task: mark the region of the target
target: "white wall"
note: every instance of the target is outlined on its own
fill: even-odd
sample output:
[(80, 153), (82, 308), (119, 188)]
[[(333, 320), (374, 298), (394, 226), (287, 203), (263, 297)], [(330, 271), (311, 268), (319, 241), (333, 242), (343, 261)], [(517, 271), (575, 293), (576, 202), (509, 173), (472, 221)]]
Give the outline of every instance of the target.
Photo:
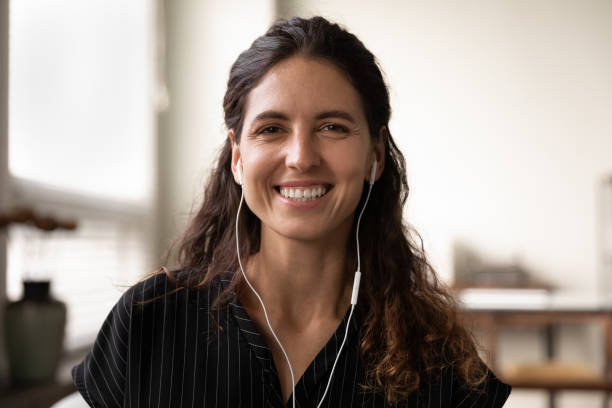
[(612, 173), (612, 7), (609, 1), (544, 0), (533, 2), (501, 1), (389, 1), (363, 2), (317, 0), (284, 2), (283, 16), (320, 14), (338, 21), (357, 34), (379, 58), (391, 88), (393, 115), (391, 130), (407, 158), (411, 191), (406, 217), (423, 234), (430, 257), (442, 276), (452, 279), (452, 240), (461, 238), (495, 261), (520, 259), (535, 275), (560, 287), (595, 291), (598, 283), (596, 197), (598, 184), (603, 175)]
[(183, 231), (188, 213), (201, 197), (204, 182), (211, 167), (214, 156), (226, 136), (224, 132), (222, 102), (230, 67), (241, 51), (247, 49), (255, 38), (264, 33), (273, 20), (274, 4), (271, 0), (250, 1), (228, 0), (223, 2), (194, 0), (176, 1), (167, 0), (165, 4), (166, 11), (167, 53), (167, 72), (170, 101), (169, 109), (161, 115), (159, 124), (160, 200), (160, 235), (159, 252), (161, 256), (170, 241)]

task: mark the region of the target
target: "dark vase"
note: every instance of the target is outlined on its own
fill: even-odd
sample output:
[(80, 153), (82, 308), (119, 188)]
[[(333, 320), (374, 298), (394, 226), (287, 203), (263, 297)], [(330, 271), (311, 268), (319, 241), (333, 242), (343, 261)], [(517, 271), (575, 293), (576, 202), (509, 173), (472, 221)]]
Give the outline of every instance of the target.
[(62, 350), (66, 321), (66, 307), (63, 302), (53, 299), (50, 295), (50, 281), (23, 281), (23, 296), (21, 300), (7, 303), (5, 318), (6, 341), (12, 380), (14, 385), (32, 385), (54, 379)]

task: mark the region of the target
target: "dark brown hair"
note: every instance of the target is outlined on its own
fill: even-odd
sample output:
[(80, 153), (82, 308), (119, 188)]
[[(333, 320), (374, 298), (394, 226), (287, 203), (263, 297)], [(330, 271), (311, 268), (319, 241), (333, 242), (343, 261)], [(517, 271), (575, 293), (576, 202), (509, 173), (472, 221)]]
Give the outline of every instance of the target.
[[(387, 87), (375, 57), (355, 35), (321, 17), (308, 19), (294, 18), (277, 22), (240, 55), (231, 68), (223, 104), (226, 128), (234, 130), (238, 142), (242, 131), (246, 101), (249, 93), (275, 64), (297, 55), (309, 58), (324, 58), (341, 69), (359, 93), (372, 139), (378, 138), (381, 127), (385, 128), (385, 165), (381, 177), (375, 184), (362, 220), (360, 235), (369, 242), (361, 248), (362, 269), (363, 273), (358, 309), (362, 318), (361, 358), (367, 372), (366, 387), (383, 393), (389, 402), (396, 402), (405, 398), (422, 383), (435, 380), (444, 368), (452, 366), (463, 384), (474, 387), (482, 382), (486, 373), (471, 337), (461, 324), (452, 297), (439, 281), (426, 259), (420, 238), (402, 219), (402, 210), (409, 193), (404, 158), (394, 142), (388, 127), (391, 112)], [(217, 163), (206, 186), (203, 201), (179, 243), (177, 257), (180, 268), (191, 270), (190, 279), (180, 283), (184, 287), (204, 286), (221, 273), (239, 270), (235, 247), (234, 224), (241, 193), (240, 188), (234, 181), (231, 169), (231, 144), (227, 139), (220, 152)], [(259, 251), (261, 225), (259, 219), (246, 207), (239, 224), (241, 252), (244, 256)], [(215, 307), (227, 302), (231, 290), (241, 290), (242, 275), (234, 272), (233, 281), (215, 301)], [(347, 268), (356, 270), (355, 248), (352, 242), (348, 249)], [(367, 192), (365, 188), (356, 212), (361, 208)]]

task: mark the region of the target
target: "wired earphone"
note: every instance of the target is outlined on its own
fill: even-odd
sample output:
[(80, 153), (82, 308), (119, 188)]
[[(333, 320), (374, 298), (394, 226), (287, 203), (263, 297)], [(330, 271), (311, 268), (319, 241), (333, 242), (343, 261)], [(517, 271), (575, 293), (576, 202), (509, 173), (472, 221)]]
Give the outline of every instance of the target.
[[(361, 275), (360, 265), (359, 232), (360, 222), (370, 196), (376, 175), (377, 165), (377, 161), (374, 159), (370, 174), (369, 187), (365, 202), (359, 215), (357, 224), (356, 233), (357, 259), (358, 263), (354, 278), (351, 299), (351, 308), (347, 322), (344, 338), (342, 342), (331, 370), (326, 388), (316, 408), (320, 408), (329, 389), (334, 371), (345, 344), (347, 337), (351, 319), (358, 297)], [(241, 197), (236, 217), (235, 228), (236, 247), (239, 266), (244, 279), (251, 290), (255, 295), (262, 306), (267, 325), (280, 348), (288, 365), (292, 382), (292, 406), (295, 408), (295, 379), (292, 367), (288, 356), (283, 346), (277, 336), (270, 323), (266, 308), (261, 297), (249, 281), (243, 268), (241, 260), (238, 236), (238, 228), (240, 212), (244, 199), (244, 192), (241, 188)], [(243, 186), (243, 176), (240, 158), (237, 163), (237, 174), (239, 183), (241, 187)]]

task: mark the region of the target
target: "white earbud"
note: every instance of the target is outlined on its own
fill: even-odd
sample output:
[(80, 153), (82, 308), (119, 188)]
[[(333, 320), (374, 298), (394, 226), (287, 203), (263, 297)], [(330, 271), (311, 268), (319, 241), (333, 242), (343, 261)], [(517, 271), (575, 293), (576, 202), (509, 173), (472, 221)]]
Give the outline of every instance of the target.
[(238, 177), (239, 184), (241, 185), (243, 184), (242, 169), (241, 163), (241, 159), (238, 159), (237, 166), (236, 164), (237, 169)]
[(370, 179), (370, 185), (373, 185), (375, 181), (377, 166), (377, 161), (376, 159), (373, 163), (371, 170)]

